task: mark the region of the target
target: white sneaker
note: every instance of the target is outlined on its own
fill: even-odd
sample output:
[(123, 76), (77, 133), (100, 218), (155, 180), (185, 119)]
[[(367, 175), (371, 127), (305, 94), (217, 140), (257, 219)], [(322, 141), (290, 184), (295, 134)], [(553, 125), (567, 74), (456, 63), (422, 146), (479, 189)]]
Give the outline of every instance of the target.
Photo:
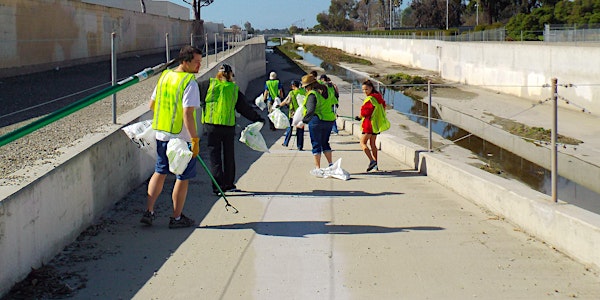
[(316, 177), (322, 178), (324, 174), (324, 171), (323, 170), (319, 168), (316, 168), (312, 170), (311, 169), (310, 174)]

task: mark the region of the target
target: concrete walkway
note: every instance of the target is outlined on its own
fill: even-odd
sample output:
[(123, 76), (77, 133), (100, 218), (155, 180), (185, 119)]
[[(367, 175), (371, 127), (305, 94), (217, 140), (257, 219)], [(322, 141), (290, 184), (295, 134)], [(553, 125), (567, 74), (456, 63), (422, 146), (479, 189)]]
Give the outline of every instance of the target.
[[(227, 199), (241, 212), (234, 214), (225, 210), (225, 202), (211, 193), (210, 180), (200, 169), (198, 178), (191, 180), (188, 198), (184, 212), (200, 224), (197, 228), (170, 230), (167, 225), (171, 207), (172, 178), (168, 179), (156, 208), (158, 216), (153, 227), (144, 227), (138, 222), (145, 204), (146, 184), (139, 186), (117, 204), (94, 229), (84, 234), (52, 262), (64, 273), (71, 272), (86, 280), (85, 286), (75, 293), (77, 299), (416, 299), (537, 299), (554, 298), (600, 299), (600, 280), (597, 271), (575, 261), (523, 232), (506, 221), (490, 213), (390, 156), (391, 149), (379, 152), (379, 172), (365, 173), (368, 161), (360, 149), (357, 137), (347, 130), (331, 138), (334, 160), (342, 158), (342, 167), (351, 174), (351, 180), (312, 177), (308, 172), (314, 167), (311, 152), (282, 147), (282, 130), (272, 132), (265, 128), (263, 134), (270, 148), (270, 153), (258, 153), (236, 142), (237, 186), (244, 192), (227, 194)], [(268, 54), (268, 71), (276, 70), (283, 82), (298, 78), (301, 71), (276, 55)], [(263, 78), (252, 83), (247, 95), (252, 98), (262, 90)], [(308, 133), (305, 138), (305, 149), (310, 149)], [(403, 140), (403, 132), (390, 130)], [(239, 129), (249, 123), (241, 118)], [(341, 106), (351, 107), (349, 101)], [(350, 99), (345, 93), (341, 99)]]

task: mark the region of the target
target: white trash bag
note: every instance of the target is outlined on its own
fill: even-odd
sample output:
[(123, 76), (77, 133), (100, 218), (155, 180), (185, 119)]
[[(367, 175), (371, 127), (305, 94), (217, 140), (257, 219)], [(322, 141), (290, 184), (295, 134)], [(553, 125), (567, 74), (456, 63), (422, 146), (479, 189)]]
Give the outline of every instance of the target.
[(325, 178), (332, 177), (343, 180), (346, 180), (350, 179), (350, 174), (345, 170), (341, 167), (342, 158), (340, 158), (332, 165), (323, 169), (323, 177)]
[(274, 100), (274, 104), (273, 102), (274, 107), (280, 107), (282, 102), (280, 98), (278, 97), (277, 96)]
[(239, 141), (245, 144), (252, 149), (257, 151), (266, 152), (270, 152), (263, 137), (260, 131), (263, 125), (263, 122), (254, 122), (256, 123), (249, 124), (241, 133)]
[(295, 112), (292, 119), (292, 126), (296, 127), (302, 124), (303, 114), (303, 107), (299, 107)]
[(292, 118), (292, 126), (296, 127), (299, 126), (303, 125), (302, 122), (303, 117), (304, 105), (305, 96), (300, 94), (299, 93), (296, 97), (297, 103), (298, 103), (298, 107), (295, 112)]
[(264, 95), (261, 93), (255, 100), (255, 105), (261, 110), (263, 110), (268, 107), (264, 101)]
[(299, 107), (304, 107), (305, 95), (298, 94), (296, 97), (296, 100)]
[(169, 169), (173, 174), (180, 175), (184, 172), (188, 164), (193, 157), (192, 151), (190, 150), (186, 141), (182, 139), (178, 138), (171, 138), (167, 144), (167, 148), (166, 152), (169, 163)]
[(289, 120), (287, 116), (278, 108), (274, 108), (271, 113), (268, 114), (269, 119), (273, 122), (276, 129), (285, 129), (289, 127)]
[(140, 122), (129, 125), (122, 128), (125, 133), (139, 148), (144, 150), (153, 155), (156, 153), (156, 145), (155, 132), (152, 128), (152, 120), (145, 120)]

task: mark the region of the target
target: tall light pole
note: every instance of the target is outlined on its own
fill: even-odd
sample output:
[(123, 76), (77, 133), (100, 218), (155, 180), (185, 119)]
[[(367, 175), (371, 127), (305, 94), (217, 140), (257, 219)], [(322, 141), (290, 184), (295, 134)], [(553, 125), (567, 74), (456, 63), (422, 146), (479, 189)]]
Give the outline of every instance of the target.
[(449, 15), (448, 17), (449, 9), (449, 0), (446, 0), (446, 30), (448, 30), (448, 23)]
[(476, 8), (476, 24), (478, 27), (478, 6), (479, 8), (478, 2), (475, 4)]
[(392, 12), (393, 0), (390, 0), (390, 21), (389, 19), (390, 23), (390, 31), (392, 31), (393, 23), (392, 16)]

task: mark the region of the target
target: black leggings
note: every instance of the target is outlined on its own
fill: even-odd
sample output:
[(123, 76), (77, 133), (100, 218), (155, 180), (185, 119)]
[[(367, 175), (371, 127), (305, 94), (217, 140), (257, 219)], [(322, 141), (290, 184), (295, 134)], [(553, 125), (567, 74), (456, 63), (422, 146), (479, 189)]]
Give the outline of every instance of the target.
[[(204, 124), (204, 129), (207, 136), (207, 148), (209, 160), (208, 166), (213, 176), (220, 186), (223, 191), (234, 187), (235, 173), (235, 159), (234, 150), (235, 126), (228, 126), (208, 124)], [(216, 187), (213, 183), (213, 191), (218, 191)]]

